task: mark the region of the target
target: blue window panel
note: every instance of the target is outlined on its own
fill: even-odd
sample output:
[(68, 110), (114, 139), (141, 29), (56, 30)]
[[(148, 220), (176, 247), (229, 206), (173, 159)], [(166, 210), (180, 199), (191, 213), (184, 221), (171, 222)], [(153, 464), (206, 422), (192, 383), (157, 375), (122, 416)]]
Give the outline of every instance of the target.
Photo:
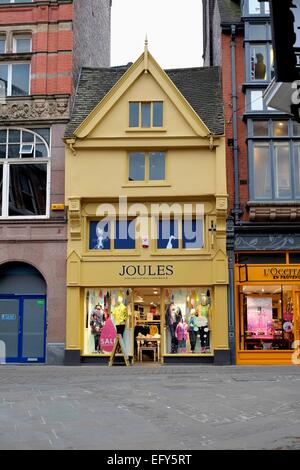
[(182, 245), (183, 249), (202, 249), (204, 245), (203, 222), (203, 220), (199, 219), (192, 219), (188, 220), (184, 220), (182, 223)]
[(165, 153), (163, 152), (150, 152), (149, 155), (149, 180), (154, 181), (166, 180), (165, 179)]
[(139, 102), (130, 102), (129, 107), (129, 127), (139, 127)]
[(163, 125), (163, 102), (153, 102), (153, 127), (162, 127)]
[(108, 250), (111, 248), (110, 231), (110, 223), (106, 221), (91, 221), (90, 223), (90, 227), (89, 250)]
[(142, 126), (143, 128), (147, 128), (151, 127), (151, 104), (149, 103), (142, 103)]
[(130, 153), (129, 156), (129, 181), (144, 181), (145, 179), (145, 155), (144, 153), (140, 153), (136, 152), (138, 153)]
[(157, 249), (179, 249), (178, 230), (178, 221), (174, 220), (160, 220), (158, 226), (158, 232)]
[(136, 246), (135, 233), (135, 221), (127, 220), (120, 220), (116, 222), (116, 233), (114, 243), (114, 248), (117, 250), (134, 250)]

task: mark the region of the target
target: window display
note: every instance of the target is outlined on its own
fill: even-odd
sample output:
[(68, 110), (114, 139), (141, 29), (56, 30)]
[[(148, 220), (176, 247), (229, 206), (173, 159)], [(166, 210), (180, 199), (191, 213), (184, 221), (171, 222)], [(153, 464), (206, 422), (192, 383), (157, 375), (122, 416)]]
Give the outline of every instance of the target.
[(248, 350), (290, 350), (293, 348), (294, 334), (294, 314), (292, 286), (245, 286), (240, 288), (241, 329), (240, 336), (240, 343), (241, 349)]
[(193, 353), (202, 354), (211, 353), (210, 344), (212, 305), (210, 290), (206, 288), (187, 288), (183, 289), (165, 289), (165, 305), (166, 309), (165, 316), (165, 350), (166, 354), (189, 354)]
[(85, 339), (84, 354), (110, 354), (113, 348), (114, 343), (117, 333), (123, 336), (127, 354), (132, 356), (132, 312), (131, 308), (132, 296), (132, 289), (103, 289), (89, 289), (86, 293), (86, 311), (85, 334)]

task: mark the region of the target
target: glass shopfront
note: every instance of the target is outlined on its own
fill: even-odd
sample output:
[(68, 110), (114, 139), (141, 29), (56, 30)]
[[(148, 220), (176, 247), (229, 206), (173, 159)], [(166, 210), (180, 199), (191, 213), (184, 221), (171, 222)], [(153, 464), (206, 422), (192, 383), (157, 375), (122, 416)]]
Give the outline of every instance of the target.
[[(298, 258), (293, 254), (289, 253), (259, 254), (237, 254), (239, 262), (243, 261), (247, 264), (237, 264), (235, 269), (236, 283), (236, 324), (237, 364), (291, 364), (298, 360), (300, 333), (300, 266), (292, 263)], [(260, 264), (259, 260), (268, 262), (269, 259), (278, 264)]]
[(295, 319), (293, 295), (293, 285), (261, 286), (247, 286), (239, 287), (240, 310), (240, 348), (243, 350), (292, 350), (295, 337)]
[(145, 363), (150, 361), (159, 363), (165, 355), (176, 355), (181, 356), (192, 355), (212, 355), (211, 327), (212, 323), (212, 300), (211, 289), (207, 287), (183, 288), (168, 288), (148, 287), (126, 288), (93, 288), (85, 290), (84, 347), (84, 356), (109, 356), (112, 351), (117, 333), (122, 335), (128, 356), (132, 357), (134, 362)]

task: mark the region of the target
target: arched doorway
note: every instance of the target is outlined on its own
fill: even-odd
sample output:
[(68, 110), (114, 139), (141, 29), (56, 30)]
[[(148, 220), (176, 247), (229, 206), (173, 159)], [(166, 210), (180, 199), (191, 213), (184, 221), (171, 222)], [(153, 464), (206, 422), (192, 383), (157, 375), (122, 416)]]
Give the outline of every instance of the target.
[(5, 344), (6, 354), (6, 362), (15, 363), (44, 363), (46, 352), (46, 320), (47, 288), (45, 280), (39, 271), (32, 266), (25, 263), (15, 262), (9, 262), (0, 266), (0, 341)]

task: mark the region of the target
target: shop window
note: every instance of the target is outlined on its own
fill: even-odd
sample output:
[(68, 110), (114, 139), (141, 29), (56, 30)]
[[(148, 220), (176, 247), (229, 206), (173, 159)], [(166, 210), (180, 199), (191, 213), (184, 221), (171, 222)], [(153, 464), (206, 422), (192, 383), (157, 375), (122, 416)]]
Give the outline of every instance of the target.
[(157, 248), (171, 250), (177, 249), (189, 250), (202, 249), (204, 245), (204, 229), (203, 220), (198, 218), (184, 218), (181, 223), (175, 219), (160, 219), (158, 225), (158, 233)]
[(179, 222), (176, 220), (160, 220), (158, 224), (158, 232), (157, 249), (179, 249)]
[(163, 126), (163, 102), (159, 101), (155, 101), (151, 102), (129, 102), (129, 128), (159, 128)]
[(111, 250), (111, 223), (105, 219), (100, 221), (94, 221), (90, 222), (89, 249), (92, 250)]
[[(8, 129), (0, 129), (0, 157), (2, 172), (2, 178), (4, 189), (1, 193), (1, 217), (45, 217), (48, 211), (49, 189), (48, 181), (50, 170), (50, 151), (49, 146), (42, 136), (43, 128), (40, 134), (37, 128), (35, 133), (33, 130), (12, 128)], [(45, 135), (50, 136), (50, 132), (47, 128)]]
[(204, 245), (203, 222), (201, 219), (187, 219), (182, 221), (182, 249), (202, 249)]
[(291, 350), (293, 346), (295, 327), (294, 309), (293, 302), (292, 287), (288, 286), (249, 286), (240, 287), (240, 348), (243, 350)]
[(133, 326), (132, 303), (132, 290), (123, 288), (117, 289), (106, 289), (101, 287), (96, 289), (88, 289), (86, 292), (86, 308), (84, 330), (84, 353), (87, 355), (110, 355), (113, 348), (115, 339), (117, 334), (122, 334), (127, 354), (132, 356), (133, 352)]
[(133, 153), (129, 153), (128, 157), (129, 161), (129, 181), (134, 182), (139, 182), (160, 181), (164, 181), (166, 177), (166, 156), (164, 152), (151, 152), (147, 153), (139, 152), (135, 152)]
[(212, 302), (210, 290), (206, 288), (184, 288), (180, 289), (165, 289), (165, 304), (166, 308), (165, 317), (166, 332), (165, 343), (165, 354), (206, 354), (211, 353), (211, 336), (212, 314)]
[(114, 250), (131, 250), (135, 249), (136, 245), (135, 234), (135, 220), (116, 220), (116, 227), (114, 243)]
[(135, 220), (126, 220), (118, 219), (115, 221), (109, 221), (106, 219), (98, 221), (91, 221), (90, 224), (89, 247), (90, 250), (112, 250), (110, 249), (119, 250), (134, 250), (136, 247), (136, 225)]

